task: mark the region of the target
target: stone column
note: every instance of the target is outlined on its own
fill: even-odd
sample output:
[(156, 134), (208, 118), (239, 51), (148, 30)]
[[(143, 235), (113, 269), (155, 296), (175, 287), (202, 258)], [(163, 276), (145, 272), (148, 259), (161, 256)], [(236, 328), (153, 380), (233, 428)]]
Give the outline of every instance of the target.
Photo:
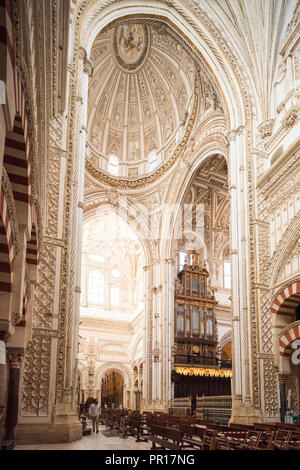
[[(77, 71), (72, 67), (72, 50), (70, 46), (66, 96), (68, 101), (65, 111), (50, 121), (49, 132), (48, 172), (47, 189), (47, 214), (43, 237), (43, 247), (38, 268), (38, 276), (33, 308), (32, 323), (33, 330), (31, 344), (26, 351), (23, 379), (23, 395), (21, 419), (18, 434), (18, 443), (73, 441), (82, 437), (82, 427), (79, 421), (74, 399), (74, 392), (76, 388), (76, 360), (78, 349), (78, 324), (80, 293), (80, 271), (83, 187), (84, 175), (87, 93), (87, 82), (91, 67), (86, 55), (81, 51)], [(34, 362), (35, 369), (31, 370)]]
[(144, 365), (144, 371), (143, 392), (143, 398), (147, 404), (149, 397), (149, 357), (150, 353), (149, 352), (149, 286), (148, 288), (149, 280), (149, 266), (143, 266), (144, 276), (144, 291), (145, 289), (144, 300), (145, 309), (144, 318), (144, 356), (145, 360)]
[(256, 346), (258, 334), (257, 326), (253, 317), (253, 300), (251, 296), (251, 280), (249, 270), (251, 254), (251, 248), (247, 242), (250, 229), (250, 193), (245, 131), (244, 126), (240, 127), (227, 133), (230, 144), (230, 166), (229, 170), (230, 180), (231, 212), (231, 249), (232, 271), (232, 297), (233, 325), (232, 329), (233, 341), (233, 369), (232, 392), (233, 400), (232, 421), (249, 424), (261, 420), (261, 413), (257, 401), (257, 383), (259, 379), (256, 361)]
[(152, 400), (158, 400), (158, 372), (159, 350), (158, 338), (157, 323), (157, 289), (153, 287), (152, 292), (152, 303), (153, 307), (152, 318)]
[[(237, 160), (238, 160), (236, 143), (237, 131), (230, 131), (228, 135), (228, 139), (230, 143), (231, 154), (230, 179), (231, 214), (231, 219), (232, 223), (231, 227), (231, 260), (232, 282), (232, 286), (237, 288), (239, 280), (238, 271), (239, 264), (238, 253), (238, 227), (236, 223), (233, 223), (238, 217), (238, 204), (237, 181)], [(233, 316), (232, 320), (233, 350), (233, 366), (232, 394), (236, 400), (241, 400), (242, 396), (242, 389), (241, 384), (242, 380), (240, 348), (241, 349), (240, 341), (241, 341), (239, 328), (240, 319), (239, 296), (238, 290), (232, 297), (232, 306)]]
[(175, 260), (171, 257), (164, 261), (166, 262), (166, 290), (165, 294), (166, 298), (165, 330), (166, 334), (165, 343), (165, 372), (166, 400), (166, 405), (169, 406), (170, 405), (170, 401), (174, 396), (174, 385), (171, 381), (171, 373), (173, 369), (174, 365), (174, 358), (173, 354), (174, 346), (174, 299), (175, 289), (174, 291), (175, 279), (174, 273), (175, 265)]
[(286, 374), (279, 374), (279, 385), (280, 405), (280, 420), (283, 424), (284, 421), (284, 417), (287, 410), (287, 403), (286, 386), (288, 375)]
[(19, 405), (20, 374), (20, 371), (22, 364), (24, 356), (24, 348), (12, 348), (8, 347), (7, 350), (9, 366), (8, 397), (6, 415), (6, 420), (5, 439), (3, 444), (4, 448), (11, 449), (15, 446), (16, 436), (16, 426), (18, 421)]
[(0, 385), (1, 383), (0, 390), (0, 450), (2, 445), (2, 438), (4, 438), (3, 433), (3, 427), (5, 414), (6, 398), (6, 387), (2, 385), (7, 383), (7, 375), (6, 352), (6, 345), (4, 341), (4, 334), (0, 332)]
[[(73, 277), (73, 281), (74, 291), (70, 292), (68, 317), (67, 326), (66, 366), (65, 387), (68, 391), (71, 387), (74, 395), (77, 374), (76, 363), (74, 368), (74, 360), (77, 356), (78, 352), (78, 340), (80, 309), (81, 278), (82, 238), (83, 214), (84, 178), (85, 170), (86, 130), (87, 120), (88, 88), (88, 81), (92, 74), (93, 69), (86, 52), (83, 48), (80, 48), (79, 59), (79, 75), (77, 91), (77, 105), (78, 109), (77, 114), (79, 133), (77, 139), (74, 143), (74, 147), (76, 156), (74, 165), (73, 184), (73, 213), (72, 236), (71, 242), (72, 264), (70, 264), (70, 281)], [(72, 403), (75, 401), (73, 397)]]

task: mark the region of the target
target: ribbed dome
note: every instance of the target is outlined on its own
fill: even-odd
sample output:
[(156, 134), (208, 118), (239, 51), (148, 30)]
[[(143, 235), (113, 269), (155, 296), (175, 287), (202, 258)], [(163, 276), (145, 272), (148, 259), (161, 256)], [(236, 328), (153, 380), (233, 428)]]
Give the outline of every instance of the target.
[(94, 71), (89, 87), (88, 129), (89, 157), (95, 166), (104, 171), (114, 174), (114, 156), (109, 164), (110, 157), (114, 155), (118, 170), (115, 174), (126, 177), (135, 177), (152, 171), (170, 157), (183, 135), (185, 125), (193, 103), (195, 69), (194, 62), (185, 45), (170, 28), (157, 24), (131, 24), (120, 25), (99, 34), (94, 43), (91, 54)]

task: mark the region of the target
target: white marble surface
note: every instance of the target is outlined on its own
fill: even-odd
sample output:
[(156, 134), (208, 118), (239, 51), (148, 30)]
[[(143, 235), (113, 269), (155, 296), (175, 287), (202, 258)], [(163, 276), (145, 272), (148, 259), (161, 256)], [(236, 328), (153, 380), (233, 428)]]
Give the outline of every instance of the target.
[(99, 433), (93, 433), (89, 436), (85, 436), (80, 440), (71, 443), (49, 444), (16, 445), (15, 450), (109, 450), (149, 450), (151, 447), (152, 442), (136, 442), (136, 438), (129, 436), (126, 438), (122, 438), (118, 436), (111, 437), (107, 437), (100, 432), (105, 430), (105, 426), (99, 426)]

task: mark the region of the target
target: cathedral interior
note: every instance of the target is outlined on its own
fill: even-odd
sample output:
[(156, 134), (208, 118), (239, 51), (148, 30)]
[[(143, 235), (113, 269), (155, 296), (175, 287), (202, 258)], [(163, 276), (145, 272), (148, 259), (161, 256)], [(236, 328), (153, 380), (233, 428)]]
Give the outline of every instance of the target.
[(249, 426), (291, 424), (300, 431), (300, 0), (147, 0), (0, 0), (0, 449), (82, 441), (83, 423), (79, 407), (91, 399), (97, 399), (103, 411), (122, 410), (124, 430), (128, 409), (135, 417), (153, 414), (192, 416), (224, 425)]

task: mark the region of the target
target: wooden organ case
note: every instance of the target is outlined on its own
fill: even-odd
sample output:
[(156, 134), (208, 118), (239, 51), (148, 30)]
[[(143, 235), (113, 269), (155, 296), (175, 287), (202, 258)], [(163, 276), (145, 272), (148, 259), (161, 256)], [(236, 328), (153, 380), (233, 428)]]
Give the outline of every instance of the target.
[(231, 371), (222, 370), (221, 362), (217, 356), (217, 328), (215, 316), (215, 309), (218, 302), (215, 299), (214, 294), (208, 285), (209, 274), (205, 265), (201, 267), (199, 255), (196, 251), (190, 251), (188, 255), (188, 261), (178, 275), (175, 294), (174, 330), (174, 369), (172, 373), (172, 379), (174, 383), (174, 398), (200, 395), (230, 395), (231, 391), (230, 382)]

